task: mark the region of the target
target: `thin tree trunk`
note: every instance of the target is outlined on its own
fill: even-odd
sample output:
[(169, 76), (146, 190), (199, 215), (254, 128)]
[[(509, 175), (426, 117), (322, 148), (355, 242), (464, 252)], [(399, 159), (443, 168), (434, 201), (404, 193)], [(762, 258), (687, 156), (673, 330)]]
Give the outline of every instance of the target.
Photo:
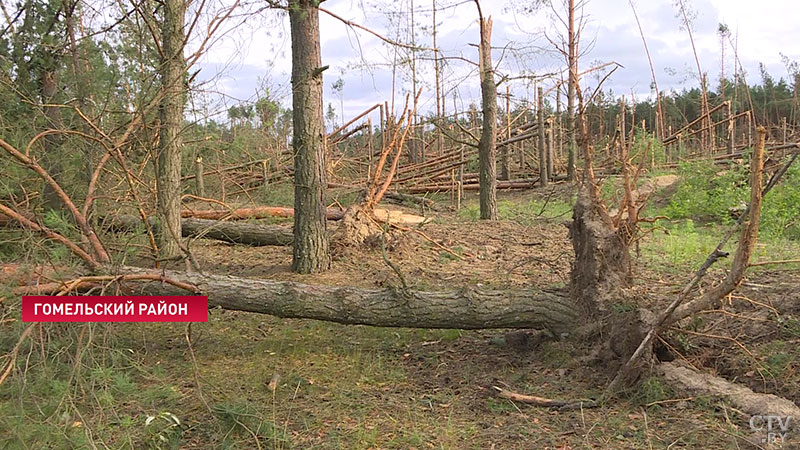
[(292, 50), (293, 131), (295, 210), (293, 258), (292, 269), (298, 273), (311, 273), (325, 271), (330, 267), (330, 255), (327, 228), (325, 201), (326, 178), (322, 88), (322, 72), (327, 68), (321, 66), (318, 1), (314, 0), (293, 0), (288, 4), (291, 27)]
[(492, 63), (491, 48), (492, 18), (484, 19), (481, 14), (480, 21), (480, 70), (483, 116), (482, 131), (479, 144), (480, 188), (480, 219), (497, 220), (496, 185), (497, 187), (496, 170), (496, 140), (497, 98), (496, 86), (494, 78), (494, 69)]
[(538, 146), (539, 162), (540, 184), (542, 187), (546, 187), (549, 181), (548, 166), (546, 150), (546, 135), (544, 113), (543, 89), (540, 85), (537, 90), (537, 108), (538, 130)]
[[(501, 158), (500, 179), (505, 180), (510, 180), (510, 153), (511, 151), (508, 145), (502, 147), (501, 154)], [(504, 120), (506, 132), (506, 138), (510, 140), (511, 134), (510, 98), (510, 87), (507, 83), (506, 88), (506, 101), (505, 120)]]
[(157, 162), (157, 214), (160, 225), (159, 248), (161, 258), (171, 258), (179, 255), (181, 231), (180, 214), (181, 206), (180, 202), (181, 190), (180, 183), (182, 143), (181, 132), (185, 94), (184, 78), (185, 72), (185, 64), (183, 52), (185, 4), (184, 0), (165, 0), (164, 5), (164, 19), (162, 31), (162, 40), (164, 59), (161, 66), (161, 78), (164, 95), (160, 107), (161, 126)]
[(563, 136), (562, 125), (563, 121), (561, 96), (562, 94), (562, 85), (560, 82), (556, 91), (556, 120), (555, 124), (556, 132), (556, 140), (557, 158), (562, 160), (563, 156)]
[(552, 117), (548, 119), (547, 134), (547, 160), (548, 176), (549, 180), (553, 180), (555, 167), (554, 162), (554, 151), (555, 153), (554, 136), (555, 129), (554, 125), (555, 121)]
[(575, 26), (575, 0), (569, 0), (568, 7), (568, 64), (569, 68), (568, 89), (567, 116), (568, 149), (567, 164), (567, 176), (570, 181), (575, 180), (575, 172), (576, 160), (575, 156), (576, 148), (575, 123), (575, 108), (577, 73), (577, 40)]
[[(205, 197), (204, 171), (203, 166), (203, 159), (201, 155), (196, 158), (196, 167), (195, 165), (196, 173), (195, 179), (196, 187), (196, 195), (200, 197)], [(266, 182), (266, 176), (265, 179)]]
[(658, 85), (654, 66), (643, 30), (636, 10), (633, 1), (629, 0), (629, 2), (641, 36), (646, 55), (648, 59), (653, 85), (656, 95), (656, 109), (655, 134), (657, 139), (664, 139), (664, 126), (663, 122), (664, 118), (661, 100), (660, 90)]
[[(437, 109), (436, 122), (443, 126), (442, 120), (446, 107), (446, 102), (441, 87), (441, 79), (439, 57), (439, 53), (437, 43), (437, 25), (436, 20), (437, 4), (437, 0), (432, 0), (432, 18), (433, 26), (432, 31), (433, 37), (434, 59), (435, 85), (435, 90)], [(441, 155), (443, 151), (443, 134), (438, 126), (436, 131), (437, 137), (437, 151), (438, 155)]]
[[(75, 92), (79, 109), (85, 114), (92, 118), (93, 114), (88, 99), (88, 82), (87, 77), (88, 69), (87, 64), (82, 64), (80, 59), (80, 50), (77, 43), (75, 23), (76, 16), (79, 21), (80, 17), (79, 1), (64, 0), (62, 8), (65, 10), (65, 24), (66, 32), (69, 43)], [(96, 145), (89, 145), (84, 146), (85, 162), (85, 179), (86, 183), (90, 182), (95, 167), (95, 163), (99, 158), (99, 153)], [(81, 122), (80, 127), (81, 131), (88, 132), (88, 124)]]

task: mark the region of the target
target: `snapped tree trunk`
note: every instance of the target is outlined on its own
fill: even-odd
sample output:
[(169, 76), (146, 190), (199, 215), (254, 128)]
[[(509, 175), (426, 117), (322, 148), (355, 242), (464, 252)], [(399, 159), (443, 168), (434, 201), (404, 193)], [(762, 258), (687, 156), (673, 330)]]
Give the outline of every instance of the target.
[(161, 66), (161, 79), (163, 95), (160, 105), (160, 117), (161, 123), (158, 153), (156, 164), (157, 198), (157, 215), (160, 226), (158, 246), (161, 258), (171, 258), (180, 255), (181, 222), (180, 183), (182, 139), (180, 135), (182, 124), (185, 89), (184, 85), (185, 65), (183, 53), (185, 2), (181, 0), (165, 0), (162, 33), (163, 60)]
[(318, 0), (290, 0), (289, 6), (292, 46), (292, 70), (293, 130), (295, 213), (292, 270), (298, 273), (312, 273), (327, 270), (330, 265), (330, 254), (327, 230), (325, 195), (326, 181), (322, 86), (322, 71), (319, 29)]
[(483, 116), (482, 131), (479, 143), (480, 189), (480, 219), (497, 220), (497, 212), (496, 191), (497, 187), (496, 170), (496, 131), (497, 109), (497, 96), (491, 52), (491, 44), (492, 22), (491, 18), (485, 19), (480, 17), (480, 70)]
[(195, 167), (196, 171), (195, 181), (196, 187), (195, 191), (197, 196), (201, 197), (205, 197), (205, 187), (203, 170), (203, 159), (201, 155), (196, 158), (196, 163)]
[(598, 306), (613, 293), (631, 284), (630, 259), (627, 242), (623, 238), (622, 233), (615, 227), (601, 205), (594, 202), (587, 186), (581, 186), (573, 214), (573, 220), (568, 229), (573, 246), (575, 257), (571, 274), (571, 287), (574, 299), (582, 305), (585, 313), (593, 314)]
[[(197, 287), (198, 294), (208, 295), (210, 307), (267, 314), (285, 318), (306, 318), (340, 323), (392, 327), (473, 329), (506, 328), (527, 328), (546, 329), (559, 336), (574, 330), (576, 322), (575, 309), (566, 292), (559, 290), (543, 290), (521, 289), (494, 290), (475, 288), (447, 291), (420, 291), (397, 288), (364, 288), (310, 285), (299, 283), (250, 279), (230, 276), (143, 269), (123, 266), (117, 274), (154, 274)], [(186, 291), (161, 282), (151, 282), (137, 287), (149, 295), (186, 295)]]
[(585, 115), (581, 112), (578, 123), (585, 166), (579, 188), (577, 202), (573, 209), (573, 219), (569, 227), (569, 235), (573, 245), (575, 260), (572, 267), (570, 288), (574, 299), (586, 317), (592, 317), (610, 300), (616, 300), (622, 289), (631, 285), (632, 279), (629, 247), (631, 240), (630, 232), (624, 223), (616, 227), (604, 206), (594, 175), (592, 151), (589, 139)]
[(546, 187), (549, 181), (548, 166), (548, 161), (546, 143), (546, 136), (544, 112), (544, 106), (543, 89), (540, 85), (537, 90), (537, 112), (538, 134), (538, 146), (539, 164), (540, 184), (542, 187)]

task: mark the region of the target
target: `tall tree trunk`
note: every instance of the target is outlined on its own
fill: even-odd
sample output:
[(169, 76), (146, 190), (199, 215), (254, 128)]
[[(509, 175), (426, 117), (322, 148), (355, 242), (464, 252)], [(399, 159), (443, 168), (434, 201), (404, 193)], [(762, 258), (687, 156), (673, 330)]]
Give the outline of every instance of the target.
[[(440, 70), (439, 55), (437, 43), (437, 25), (436, 20), (437, 4), (437, 0), (432, 0), (432, 20), (433, 24), (432, 28), (434, 55), (435, 89), (437, 111), (436, 118), (438, 124), (443, 125), (442, 119), (445, 111), (445, 100), (442, 92)], [(436, 129), (437, 139), (437, 151), (440, 156), (443, 151), (443, 135), (441, 130), (438, 126)]]
[(537, 90), (537, 112), (538, 134), (538, 146), (539, 164), (540, 184), (542, 187), (546, 187), (549, 181), (547, 149), (546, 146), (546, 137), (544, 113), (544, 108), (543, 89), (540, 85)]
[(322, 72), (319, 27), (318, 0), (291, 0), (289, 5), (292, 45), (293, 131), (295, 211), (293, 255), (292, 270), (298, 273), (312, 273), (327, 270), (331, 264), (327, 231), (325, 195), (326, 181), (322, 86)]
[(183, 53), (185, 4), (183, 0), (165, 0), (162, 33), (163, 60), (161, 66), (161, 77), (163, 97), (160, 104), (160, 119), (161, 123), (158, 154), (156, 165), (157, 197), (157, 214), (160, 225), (159, 230), (159, 249), (161, 258), (172, 258), (180, 255), (181, 222), (180, 203), (181, 190), (180, 186), (182, 141), (181, 136), (185, 90), (184, 84), (185, 62)]
[(568, 89), (567, 118), (567, 130), (569, 141), (568, 147), (567, 168), (567, 176), (570, 181), (575, 180), (575, 172), (576, 160), (575, 156), (576, 148), (575, 123), (575, 104), (577, 76), (577, 42), (575, 26), (575, 4), (574, 0), (569, 0), (568, 9), (568, 64), (569, 68)]
[(480, 188), (480, 219), (497, 220), (497, 214), (496, 191), (497, 187), (496, 170), (496, 129), (497, 107), (497, 96), (491, 52), (491, 44), (492, 22), (491, 18), (485, 19), (480, 15), (480, 70), (483, 116), (482, 131), (479, 144)]

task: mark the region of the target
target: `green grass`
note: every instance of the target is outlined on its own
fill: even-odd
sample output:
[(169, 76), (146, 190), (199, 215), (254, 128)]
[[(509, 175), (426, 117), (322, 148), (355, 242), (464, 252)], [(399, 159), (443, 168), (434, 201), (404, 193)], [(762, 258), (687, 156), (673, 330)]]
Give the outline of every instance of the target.
[[(722, 237), (732, 225), (723, 226), (717, 225), (702, 225), (690, 219), (671, 222), (663, 220), (657, 221), (655, 230), (643, 239), (641, 246), (641, 255), (645, 262), (658, 271), (687, 273), (687, 268), (697, 269), (718, 244)], [(767, 233), (761, 233), (755, 249), (751, 261), (766, 261), (795, 259), (800, 252), (800, 242), (789, 238), (773, 236)], [(735, 235), (723, 250), (734, 254), (738, 241)], [(729, 267), (733, 258), (728, 258), (719, 261), (720, 267)], [(753, 271), (766, 270), (769, 266), (751, 268)]]
[[(569, 219), (574, 201), (574, 198), (568, 201), (554, 196), (548, 200), (546, 199), (534, 198), (525, 201), (499, 200), (497, 204), (498, 214), (498, 220), (513, 221), (525, 225), (530, 225), (540, 220), (547, 219)], [(480, 207), (477, 201), (470, 201), (463, 206), (458, 212), (458, 217), (463, 220), (472, 221), (476, 221), (480, 220)]]
[[(532, 408), (487, 396), (483, 387), (499, 378), (517, 390), (555, 398), (599, 395), (591, 389), (597, 383), (577, 374), (557, 377), (556, 372), (569, 363), (572, 344), (563, 341), (545, 344), (533, 359), (492, 345), (479, 333), (454, 330), (420, 330), (346, 326), (311, 321), (281, 320), (257, 315), (212, 311), (209, 324), (195, 324), (193, 332), (202, 390), (211, 411), (200, 401), (183, 335), (183, 325), (141, 324), (98, 326), (93, 330), (93, 343), (83, 352), (83, 370), (69, 383), (79, 328), (48, 329), (53, 344), (46, 347), (47, 361), (39, 360), (37, 347), (33, 347), (24, 381), (17, 373), (0, 387), (0, 448), (85, 448), (102, 443), (112, 448), (256, 448), (256, 439), (263, 449), (296, 448), (486, 448), (493, 443), (504, 448), (543, 448), (568, 444), (575, 447), (587, 441), (599, 445), (609, 440), (629, 448), (648, 448), (642, 421), (632, 417), (638, 407), (621, 400), (610, 409), (557, 413)], [(677, 440), (682, 432), (669, 428), (669, 408), (651, 408), (651, 437), (664, 433)], [(669, 395), (651, 385), (645, 397), (649, 402)], [(281, 376), (273, 393), (267, 385), (275, 373)], [(696, 417), (713, 420), (709, 412), (689, 410)], [(700, 446), (711, 442), (706, 438), (695, 438)]]
[[(255, 448), (256, 439), (263, 448), (488, 448), (542, 448), (551, 447), (646, 448), (660, 448), (677, 441), (686, 448), (729, 448), (733, 430), (711, 402), (692, 403), (678, 410), (669, 403), (647, 408), (648, 429), (640, 412), (645, 405), (675, 397), (659, 379), (646, 378), (630, 396), (604, 409), (569, 412), (554, 412), (530, 408), (489, 396), (486, 387), (499, 381), (518, 391), (554, 398), (596, 397), (603, 382), (581, 373), (559, 374), (559, 370), (569, 365), (577, 350), (568, 342), (548, 342), (529, 355), (489, 343), (493, 333), (377, 328), (292, 320), (214, 310), (208, 324), (196, 324), (193, 333), (201, 388), (210, 410), (201, 401), (181, 324), (128, 324), (92, 326), (90, 345), (84, 334), (80, 370), (73, 375), (81, 326), (47, 326), (24, 345), (18, 368), (0, 388), (0, 448), (85, 448), (101, 442), (111, 448)], [(708, 212), (734, 198), (694, 201), (679, 196), (680, 204), (662, 206), (679, 216), (657, 222), (658, 229), (641, 240), (642, 260), (657, 272), (686, 274), (700, 265), (730, 224)], [(541, 198), (502, 199), (497, 206), (501, 219), (526, 224), (569, 220), (573, 199), (553, 197), (549, 202)], [(800, 335), (800, 321), (794, 316), (781, 317), (781, 335), (786, 344), (754, 349), (763, 358), (763, 365), (774, 377), (796, 373), (798, 361), (789, 342)], [(768, 231), (762, 233), (753, 260), (796, 258), (800, 245), (791, 235)], [(264, 204), (291, 204), (288, 187), (278, 185), (259, 194)], [(478, 202), (471, 198), (457, 216), (460, 221), (478, 221)], [(0, 348), (12, 348), (24, 325), (17, 322), (9, 333), (0, 334)], [(267, 387), (274, 374), (281, 376), (275, 392)], [(439, 255), (440, 264), (448, 264), (453, 257), (445, 252)], [(633, 305), (615, 305), (619, 311), (629, 310)], [(735, 249), (735, 238), (726, 250)], [(141, 235), (134, 242), (145, 245)], [(789, 188), (783, 199), (792, 198)], [(18, 308), (7, 300), (5, 307)], [(682, 350), (692, 345), (687, 339)]]
[[(749, 201), (748, 167), (743, 164), (732, 163), (726, 167), (713, 165), (707, 162), (682, 163), (678, 170), (681, 180), (676, 191), (666, 206), (649, 210), (650, 215), (665, 215), (673, 219), (690, 219), (705, 223), (732, 224), (736, 220), (731, 214), (731, 208), (740, 208)], [(762, 210), (760, 233), (763, 236), (800, 240), (800, 165), (795, 164), (786, 174), (781, 181), (764, 199)]]

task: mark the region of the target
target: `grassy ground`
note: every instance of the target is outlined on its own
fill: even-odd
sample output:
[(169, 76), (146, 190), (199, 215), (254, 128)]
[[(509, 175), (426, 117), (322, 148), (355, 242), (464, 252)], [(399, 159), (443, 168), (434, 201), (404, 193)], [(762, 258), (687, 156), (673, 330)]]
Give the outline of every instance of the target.
[[(647, 449), (652, 448), (753, 448), (743, 440), (749, 436), (748, 417), (713, 399), (683, 398), (656, 378), (649, 378), (608, 407), (564, 412), (528, 407), (491, 396), (491, 385), (546, 397), (572, 399), (597, 397), (608, 380), (606, 375), (576, 362), (588, 349), (569, 342), (549, 342), (535, 348), (507, 343), (504, 331), (415, 330), (350, 326), (213, 310), (209, 322), (191, 326), (192, 347), (187, 346), (187, 327), (175, 324), (66, 324), (36, 328), (17, 359), (17, 368), (0, 388), (0, 448), (271, 448), (417, 448), (553, 448)], [(456, 252), (458, 258), (413, 235), (398, 240), (388, 253), (417, 288), (440, 289), (479, 283), (497, 286), (544, 286), (565, 282), (572, 257), (566, 227), (574, 196), (563, 186), (553, 191), (503, 194), (499, 203), (500, 223), (488, 224), (477, 221), (477, 199), (469, 198), (460, 212), (437, 211), (425, 233)], [(800, 288), (797, 265), (755, 271), (729, 306), (749, 319), (702, 317), (685, 332), (673, 331), (668, 338), (675, 350), (697, 365), (760, 389), (800, 401), (797, 345), (800, 341), (799, 311), (781, 308)], [(398, 285), (396, 277), (384, 263), (378, 250), (339, 253), (330, 272), (309, 278), (289, 273), (290, 248), (251, 248), (199, 240), (193, 247), (205, 271), (315, 283), (369, 286)], [(663, 223), (640, 240), (636, 261), (637, 285), (643, 305), (655, 308), (667, 301), (713, 248), (723, 228), (683, 219)], [(0, 325), (0, 348), (11, 348), (26, 325), (19, 323), (18, 301), (5, 290)], [(754, 259), (782, 259), (800, 254), (798, 242), (765, 236)], [(710, 338), (711, 333), (737, 335), (747, 350), (730, 341)], [(709, 283), (723, 274), (722, 264), (709, 277)]]

